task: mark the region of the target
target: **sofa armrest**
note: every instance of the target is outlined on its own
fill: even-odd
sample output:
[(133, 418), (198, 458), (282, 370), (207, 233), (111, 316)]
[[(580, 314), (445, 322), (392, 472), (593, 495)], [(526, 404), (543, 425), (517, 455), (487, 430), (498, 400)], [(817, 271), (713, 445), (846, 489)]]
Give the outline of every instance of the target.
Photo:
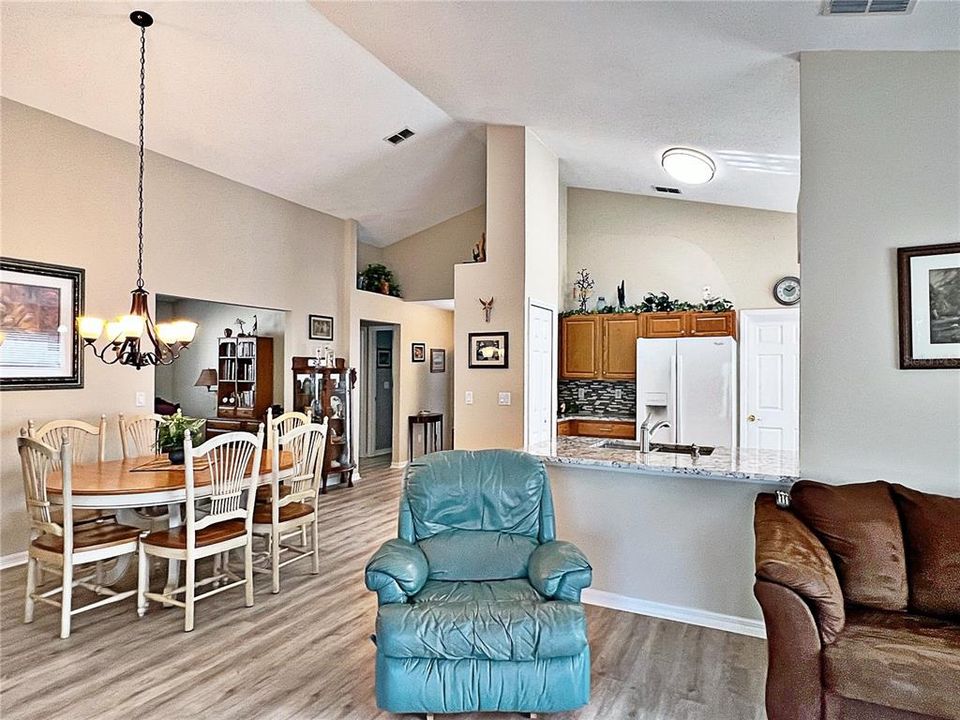
[(777, 507), (773, 495), (761, 493), (755, 503), (756, 575), (758, 580), (772, 582), (790, 589), (810, 605), (814, 613), (821, 638), (825, 644), (832, 642), (845, 625), (844, 600), (835, 569), (828, 551), (810, 529), (790, 511)]
[(551, 541), (538, 546), (531, 555), (529, 563), (529, 579), (534, 588), (543, 595), (551, 599), (575, 602), (579, 602), (581, 591), (590, 585), (592, 578), (592, 568), (583, 553), (572, 543), (560, 541)]
[(427, 580), (429, 568), (426, 557), (419, 547), (401, 539), (393, 539), (383, 544), (371, 558), (365, 569), (365, 581), (367, 589), (377, 592), (379, 605), (407, 602), (408, 598), (421, 590)]

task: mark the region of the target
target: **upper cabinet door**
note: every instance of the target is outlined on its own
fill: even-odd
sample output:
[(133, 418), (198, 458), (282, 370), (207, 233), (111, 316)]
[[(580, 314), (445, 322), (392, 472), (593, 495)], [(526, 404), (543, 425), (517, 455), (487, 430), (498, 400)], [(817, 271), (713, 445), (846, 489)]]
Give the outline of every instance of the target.
[(646, 313), (641, 316), (642, 328), (641, 335), (646, 338), (676, 338), (685, 336), (687, 332), (687, 312), (658, 312), (656, 313)]
[(561, 346), (559, 376), (563, 379), (597, 379), (600, 375), (600, 326), (598, 316), (593, 315), (568, 316), (561, 320), (561, 333), (560, 342)]
[(639, 335), (639, 328), (638, 317), (633, 314), (624, 314), (620, 315), (601, 315), (602, 337), (602, 365), (601, 374), (604, 379), (617, 380), (632, 380), (636, 378), (636, 363), (637, 339)]
[(736, 310), (722, 313), (706, 312), (689, 312), (689, 335), (696, 337), (725, 336), (736, 336)]

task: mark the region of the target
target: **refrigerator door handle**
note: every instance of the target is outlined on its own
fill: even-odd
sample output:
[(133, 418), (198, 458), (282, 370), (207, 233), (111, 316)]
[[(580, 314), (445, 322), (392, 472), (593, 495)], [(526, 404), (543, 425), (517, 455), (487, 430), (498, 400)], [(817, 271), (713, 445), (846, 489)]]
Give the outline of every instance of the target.
[(673, 356), (671, 367), (671, 387), (674, 391), (673, 403), (675, 428), (674, 433), (675, 443), (681, 443), (682, 421), (681, 410), (683, 394), (682, 383), (682, 356), (678, 353)]

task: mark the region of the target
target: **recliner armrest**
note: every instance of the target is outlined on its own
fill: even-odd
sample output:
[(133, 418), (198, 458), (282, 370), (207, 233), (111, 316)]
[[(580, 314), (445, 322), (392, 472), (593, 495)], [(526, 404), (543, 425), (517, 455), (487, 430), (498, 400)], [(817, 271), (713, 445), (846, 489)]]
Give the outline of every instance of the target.
[(379, 605), (398, 603), (406, 603), (409, 597), (414, 595), (422, 589), (427, 579), (429, 571), (427, 558), (419, 547), (401, 539), (393, 539), (383, 544), (371, 558), (365, 569), (365, 584), (369, 590), (377, 592)]
[(844, 599), (833, 562), (826, 548), (808, 527), (790, 511), (777, 507), (773, 495), (761, 493), (755, 503), (756, 577), (788, 588), (803, 598), (812, 607), (823, 643), (831, 643), (845, 626)]
[(556, 600), (579, 602), (582, 590), (590, 585), (592, 580), (592, 568), (583, 553), (572, 543), (561, 541), (551, 541), (538, 546), (531, 555), (528, 568), (529, 579), (534, 588), (544, 596)]

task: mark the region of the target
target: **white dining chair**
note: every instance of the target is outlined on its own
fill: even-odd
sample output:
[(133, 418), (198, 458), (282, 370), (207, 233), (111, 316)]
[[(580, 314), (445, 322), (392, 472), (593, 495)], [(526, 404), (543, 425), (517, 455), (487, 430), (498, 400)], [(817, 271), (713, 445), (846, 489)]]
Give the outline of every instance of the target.
[(157, 441), (158, 427), (164, 416), (154, 413), (139, 416), (128, 419), (121, 413), (119, 417), (119, 423), (122, 454), (124, 459), (149, 456), (158, 454)]
[[(270, 572), (272, 580), (272, 593), (280, 592), (280, 568), (306, 557), (312, 557), (312, 573), (319, 573), (319, 541), (318, 500), (322, 478), (321, 474), (328, 426), (326, 418), (323, 423), (302, 425), (293, 429), (277, 438), (277, 447), (272, 454), (272, 473), (269, 488), (271, 495), (269, 503), (257, 503), (254, 510), (252, 533), (267, 538), (268, 550), (263, 557), (268, 561), (269, 569), (254, 566), (257, 572)], [(282, 486), (280, 480), (280, 461), (281, 451), (289, 452), (292, 457), (292, 469)], [(312, 544), (308, 546), (304, 530), (312, 527)], [(300, 545), (292, 544), (290, 538), (298, 532), (301, 536)], [(280, 555), (289, 551), (293, 556), (281, 562)], [(288, 493), (281, 494), (282, 487), (290, 488)]]
[(274, 418), (272, 412), (272, 408), (268, 408), (266, 428), (267, 434), (267, 449), (271, 449), (275, 447), (276, 443), (276, 438), (287, 433), (297, 427), (308, 424), (312, 421), (312, 413), (308, 411), (307, 413), (295, 412), (286, 412)]
[[(118, 592), (92, 581), (97, 579), (98, 572), (82, 577), (74, 577), (78, 566), (137, 553), (139, 528), (112, 523), (74, 526), (72, 497), (73, 449), (68, 434), (61, 438), (58, 449), (29, 437), (24, 429), (17, 441), (21, 464), (27, 510), (30, 525), (24, 619), (25, 624), (33, 622), (35, 605), (37, 601), (61, 607), (61, 638), (69, 637), (73, 615), (131, 597), (136, 591)], [(58, 468), (62, 477), (62, 522), (56, 522), (47, 489), (48, 474)], [(88, 589), (103, 597), (82, 607), (72, 608), (73, 588), (78, 586)], [(60, 575), (61, 585), (39, 593), (36, 587), (43, 581), (38, 577), (41, 566)], [(59, 601), (51, 597), (60, 594)]]
[[(196, 601), (241, 585), (245, 585), (245, 603), (248, 608), (254, 604), (251, 535), (255, 490), (259, 479), (264, 427), (261, 423), (257, 436), (244, 432), (232, 432), (215, 437), (194, 449), (189, 431), (184, 442), (186, 498), (186, 525), (141, 535), (138, 581), (138, 614), (142, 617), (147, 610), (149, 599), (185, 608), (185, 632), (192, 631), (194, 626), (194, 608)], [(184, 586), (160, 593), (149, 592), (149, 556), (185, 562), (186, 579)], [(244, 570), (241, 578), (228, 567), (218, 563), (211, 577), (196, 581), (196, 561), (211, 556), (217, 556), (239, 548), (244, 549)], [(207, 514), (199, 519), (195, 464), (199, 458), (204, 462), (211, 483), (200, 487), (209, 503)], [(211, 584), (214, 588), (198, 595), (197, 589)], [(184, 594), (184, 600), (175, 599), (179, 594)]]
[[(84, 421), (72, 419), (55, 420), (45, 423), (38, 428), (33, 420), (28, 421), (28, 436), (58, 450), (64, 439), (69, 439), (72, 453), (71, 457), (74, 464), (88, 462), (105, 460), (106, 428), (106, 416), (101, 414), (98, 425), (93, 425)], [(92, 446), (92, 439), (96, 439), (96, 456), (91, 456), (89, 450)]]

